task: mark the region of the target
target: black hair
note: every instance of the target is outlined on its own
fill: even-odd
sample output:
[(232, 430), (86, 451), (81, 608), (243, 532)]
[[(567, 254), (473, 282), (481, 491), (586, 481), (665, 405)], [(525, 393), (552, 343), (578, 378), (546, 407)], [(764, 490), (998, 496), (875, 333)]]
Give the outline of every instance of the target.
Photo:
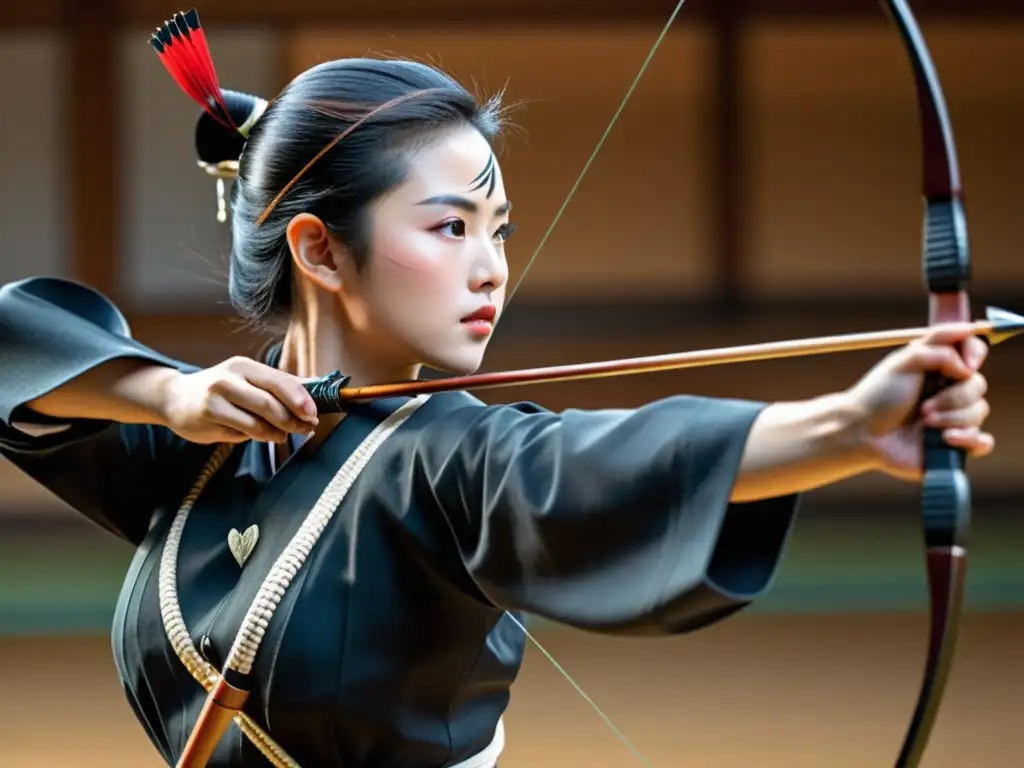
[(332, 235), (349, 248), (358, 268), (363, 268), (369, 256), (368, 206), (406, 179), (409, 150), (427, 143), (445, 129), (472, 125), (492, 146), (502, 129), (501, 95), (482, 103), (450, 76), (426, 64), (403, 60), (356, 58), (324, 62), (300, 74), (269, 105), (255, 96), (227, 90), (220, 91), (230, 121), (205, 111), (196, 124), (195, 144), (200, 161), (210, 165), (238, 160), (237, 176), (231, 194), (232, 249), (229, 273), (229, 293), (233, 306), (252, 324), (286, 316), (291, 306), (291, 258), (286, 239), (287, 222), (298, 213), (307, 212), (320, 218)]

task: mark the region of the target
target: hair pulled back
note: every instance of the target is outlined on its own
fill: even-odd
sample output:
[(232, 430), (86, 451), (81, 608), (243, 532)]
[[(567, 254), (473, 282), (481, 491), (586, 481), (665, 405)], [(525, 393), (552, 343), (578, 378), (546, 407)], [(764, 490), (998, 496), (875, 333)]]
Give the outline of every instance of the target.
[(301, 74), (273, 102), (252, 129), (241, 159), (232, 199), (233, 242), (229, 287), (232, 304), (247, 317), (256, 320), (289, 310), (291, 298), (291, 260), (285, 236), (288, 223), (297, 213), (307, 212), (320, 218), (335, 237), (350, 250), (358, 267), (364, 266), (369, 254), (368, 206), (406, 178), (408, 151), (450, 127), (470, 124), (491, 142), (500, 131), (497, 100), (481, 106), (465, 88), (440, 71), (416, 62), (366, 59), (347, 59), (323, 63)]
[(502, 128), (500, 94), (483, 104), (452, 77), (426, 64), (404, 60), (356, 58), (324, 62), (298, 75), (269, 105), (257, 96), (220, 89), (196, 11), (175, 15), (150, 41), (171, 75), (206, 110), (196, 123), (195, 144), (200, 161), (210, 167), (237, 159), (238, 171), (231, 195), (233, 240), (229, 276), (229, 293), (233, 306), (252, 323), (285, 316), (291, 309), (291, 259), (286, 239), (287, 223), (302, 211), (319, 217), (334, 236), (349, 249), (360, 269), (369, 257), (369, 206), (406, 179), (410, 151), (428, 143), (447, 129), (470, 125), (491, 143)]

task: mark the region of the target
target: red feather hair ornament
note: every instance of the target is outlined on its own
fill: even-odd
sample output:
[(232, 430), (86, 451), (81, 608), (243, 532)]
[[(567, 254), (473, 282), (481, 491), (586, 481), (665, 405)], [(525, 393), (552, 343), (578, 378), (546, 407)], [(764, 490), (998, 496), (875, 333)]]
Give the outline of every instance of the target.
[(162, 64), (182, 90), (201, 106), (208, 114), (227, 128), (239, 130), (225, 102), (197, 9), (193, 8), (185, 13), (178, 12), (156, 30), (151, 37), (150, 42)]

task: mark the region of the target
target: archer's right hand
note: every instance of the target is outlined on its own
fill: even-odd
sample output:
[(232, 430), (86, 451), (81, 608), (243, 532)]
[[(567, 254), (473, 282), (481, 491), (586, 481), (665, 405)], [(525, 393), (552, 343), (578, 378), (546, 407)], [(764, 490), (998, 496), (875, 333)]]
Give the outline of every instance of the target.
[(187, 374), (177, 373), (166, 381), (162, 398), (164, 419), (167, 427), (188, 441), (203, 444), (244, 442), (251, 439), (263, 442), (285, 443), (289, 433), (310, 434), (318, 423), (316, 406), (299, 378), (245, 357), (234, 357), (213, 367)]

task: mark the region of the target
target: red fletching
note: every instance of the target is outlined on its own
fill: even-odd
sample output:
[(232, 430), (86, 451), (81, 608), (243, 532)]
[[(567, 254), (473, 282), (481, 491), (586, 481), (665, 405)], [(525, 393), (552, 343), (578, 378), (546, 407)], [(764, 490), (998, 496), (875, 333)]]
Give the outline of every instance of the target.
[(199, 20), (198, 12), (194, 8), (184, 14), (178, 13), (156, 30), (150, 41), (161, 62), (180, 88), (216, 120), (231, 129), (238, 130), (225, 104), (205, 34)]

